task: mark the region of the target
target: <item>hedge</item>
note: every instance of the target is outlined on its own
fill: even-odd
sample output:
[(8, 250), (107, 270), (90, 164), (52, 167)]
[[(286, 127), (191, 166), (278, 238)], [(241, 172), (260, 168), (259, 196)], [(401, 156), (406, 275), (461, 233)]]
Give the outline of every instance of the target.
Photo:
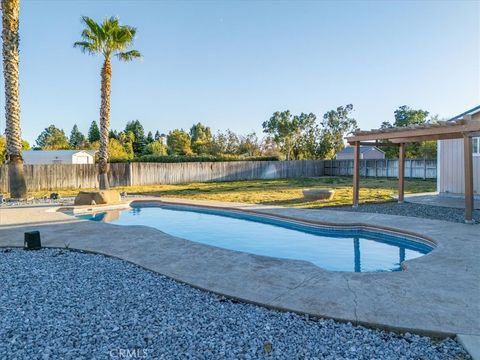
[(244, 157), (229, 155), (231, 156), (213, 156), (207, 155), (197, 156), (199, 155), (191, 156), (181, 156), (183, 155), (169, 156), (144, 155), (139, 157), (132, 160), (117, 160), (113, 159), (109, 161), (113, 163), (126, 162), (148, 162), (171, 163), (194, 162), (214, 162), (237, 161), (277, 161), (280, 159), (276, 156), (260, 156)]

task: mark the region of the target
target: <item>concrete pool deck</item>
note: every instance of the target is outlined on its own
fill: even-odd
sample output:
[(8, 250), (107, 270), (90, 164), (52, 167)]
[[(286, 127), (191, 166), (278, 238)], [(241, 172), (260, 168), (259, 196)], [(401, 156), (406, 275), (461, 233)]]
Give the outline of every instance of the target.
[[(379, 214), (344, 212), (336, 210), (316, 210), (202, 201), (164, 199), (171, 203), (219, 207), (321, 223), (366, 225), (412, 232), (432, 239), (438, 247), (425, 256), (404, 262), (405, 271), (390, 273), (358, 273), (326, 271), (308, 262), (265, 257), (222, 249), (177, 238), (152, 228), (141, 226), (124, 226), (81, 220), (57, 211), (57, 206), (0, 207), (0, 247), (23, 246), (23, 232), (33, 230), (40, 230), (44, 246), (69, 248), (99, 253), (120, 258), (188, 284), (220, 294), (265, 306), (398, 331), (407, 331), (434, 336), (449, 336), (460, 334), (476, 337), (480, 335), (480, 262), (478, 258), (480, 247), (480, 226)], [(142, 201), (153, 201), (159, 198), (141, 198)]]
[[(428, 193), (405, 194), (405, 202), (426, 205), (464, 209), (465, 207), (465, 202), (464, 197), (451, 195), (441, 194), (437, 192), (432, 192)], [(480, 210), (480, 198), (475, 197), (474, 202), (474, 209)]]

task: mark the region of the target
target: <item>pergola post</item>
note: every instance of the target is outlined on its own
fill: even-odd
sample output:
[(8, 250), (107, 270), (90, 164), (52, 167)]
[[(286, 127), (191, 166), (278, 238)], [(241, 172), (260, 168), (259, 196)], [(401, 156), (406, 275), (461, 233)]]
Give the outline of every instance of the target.
[(405, 162), (405, 144), (400, 142), (399, 149), (398, 171), (398, 203), (403, 203), (404, 201), (404, 194)]
[(465, 172), (464, 176), (465, 180), (465, 223), (473, 223), (474, 194), (473, 177), (473, 166), (472, 143), (471, 138), (467, 132), (464, 136), (464, 166)]
[(359, 188), (360, 166), (360, 142), (356, 141), (354, 145), (354, 158), (353, 179), (353, 206), (354, 208), (358, 207), (359, 201)]

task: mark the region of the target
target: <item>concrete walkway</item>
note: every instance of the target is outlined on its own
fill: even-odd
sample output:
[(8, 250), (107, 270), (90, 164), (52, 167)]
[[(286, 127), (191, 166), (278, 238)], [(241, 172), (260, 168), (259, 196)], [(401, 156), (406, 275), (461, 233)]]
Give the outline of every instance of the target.
[(122, 226), (90, 221), (82, 221), (60, 212), (54, 207), (0, 208), (0, 246), (22, 246), (24, 231), (41, 230), (43, 246), (64, 247), (100, 253), (120, 258), (194, 286), (231, 297), (271, 307), (400, 331), (407, 331), (436, 336), (450, 336), (455, 334), (480, 335), (480, 263), (477, 258), (480, 251), (480, 226), (468, 225), (405, 217), (326, 210), (297, 209), (225, 203), (164, 199), (170, 202), (221, 207), (323, 223), (369, 225), (397, 230), (404, 230), (427, 236), (437, 244), (437, 248), (428, 255), (404, 262), (406, 271), (390, 273), (355, 273), (326, 271), (308, 262), (259, 256), (227, 250), (176, 238), (153, 228), (138, 226)]
[[(427, 205), (465, 209), (465, 201), (464, 197), (458, 196), (439, 195), (439, 194), (435, 192), (433, 193), (428, 193), (406, 194), (405, 197), (405, 202)], [(475, 198), (474, 203), (474, 209), (480, 209), (480, 199)]]

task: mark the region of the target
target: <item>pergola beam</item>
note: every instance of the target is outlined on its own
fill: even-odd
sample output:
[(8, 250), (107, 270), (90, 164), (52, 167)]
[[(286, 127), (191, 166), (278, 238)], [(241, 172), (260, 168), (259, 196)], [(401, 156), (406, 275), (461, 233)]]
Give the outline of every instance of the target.
[(368, 142), (360, 142), (361, 147), (362, 146), (366, 146), (383, 147), (397, 147), (400, 145), (396, 143), (386, 143)]
[[(407, 142), (406, 139), (418, 138), (435, 140), (435, 137), (444, 135), (449, 137), (452, 133), (461, 138), (460, 134), (471, 132), (480, 132), (480, 120), (466, 120), (451, 124), (431, 125), (431, 126), (407, 128), (396, 128), (393, 130), (389, 130), (365, 132), (358, 131), (351, 136), (347, 137), (347, 141), (351, 144), (361, 141), (388, 140), (393, 141), (396, 139), (402, 139), (402, 142)], [(409, 140), (408, 142), (417, 141), (419, 140)]]
[(458, 139), (462, 139), (464, 135), (464, 133), (453, 133), (449, 134), (442, 134), (436, 135), (422, 136), (403, 138), (397, 138), (391, 139), (391, 142), (396, 144), (403, 143), (409, 143), (426, 141), (433, 140), (445, 140)]

